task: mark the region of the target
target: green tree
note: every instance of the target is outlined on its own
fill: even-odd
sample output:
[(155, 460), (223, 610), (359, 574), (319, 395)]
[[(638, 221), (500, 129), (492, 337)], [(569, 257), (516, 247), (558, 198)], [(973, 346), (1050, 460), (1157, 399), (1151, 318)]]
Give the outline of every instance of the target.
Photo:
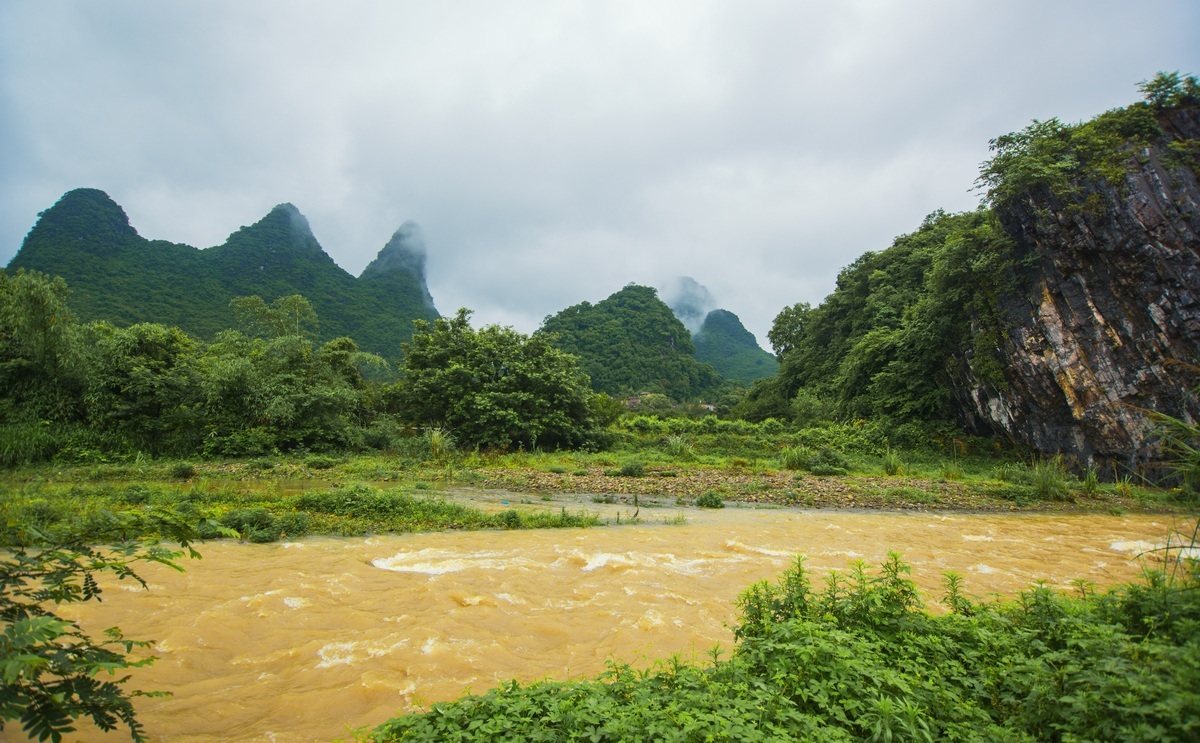
[(277, 338), (287, 336), (298, 336), (308, 338), (315, 338), (318, 321), (317, 315), (308, 299), (298, 294), (280, 297), (268, 304), (260, 297), (256, 295), (234, 298), (230, 303), (238, 322), (248, 335), (266, 338)]
[(1191, 106), (1200, 105), (1200, 84), (1195, 76), (1184, 76), (1177, 71), (1169, 73), (1160, 71), (1150, 80), (1139, 83), (1138, 88), (1147, 102), (1153, 107), (1160, 110), (1180, 106)]
[(177, 328), (148, 323), (137, 324), (127, 328), (115, 328), (105, 323), (96, 323), (85, 327), (88, 362), (84, 396), (89, 423), (98, 430), (120, 436), (129, 448), (156, 454), (165, 453), (184, 455), (193, 451), (199, 442), (197, 421), (200, 386), (198, 362), (204, 345)]
[(63, 280), (34, 271), (18, 270), (15, 276), (0, 272), (0, 422), (6, 418), (69, 420), (77, 416), (79, 400), (77, 334), (78, 326), (67, 304), (68, 287)]
[[(150, 511), (138, 513), (104, 514), (63, 529), (41, 531), (30, 526), (7, 527), (5, 550), (0, 555), (0, 730), (16, 720), (29, 737), (57, 742), (75, 730), (75, 720), (89, 717), (101, 730), (110, 731), (124, 724), (134, 740), (144, 740), (144, 729), (136, 717), (132, 699), (141, 696), (162, 696), (160, 692), (129, 691), (123, 686), (130, 677), (124, 671), (151, 664), (153, 656), (134, 657), (134, 650), (149, 647), (149, 642), (125, 639), (117, 628), (106, 630), (104, 639), (94, 639), (73, 622), (56, 615), (54, 606), (100, 599), (102, 590), (97, 577), (107, 574), (147, 586), (136, 570), (140, 564), (158, 563), (180, 570), (177, 560), (184, 555), (199, 557), (189, 544), (198, 536), (192, 528), (172, 513)], [(175, 551), (164, 546), (163, 539), (177, 543), (184, 551)], [(136, 538), (151, 533), (152, 539)]]
[(812, 312), (812, 306), (806, 302), (799, 302), (782, 310), (776, 317), (767, 335), (777, 359), (781, 361), (797, 345), (804, 334), (806, 324)]
[(590, 393), (588, 376), (579, 369), (576, 358), (555, 348), (550, 337), (540, 334), (528, 337), (508, 327), (493, 325), (476, 330), (469, 325), (470, 310), (460, 309), (453, 318), (439, 318), (432, 325), (418, 319), (412, 340), (403, 346), (402, 380), (399, 395), (403, 415), (418, 425), (450, 429), (461, 444), (497, 448), (513, 447), (574, 448), (588, 445), (595, 428), (588, 404)]

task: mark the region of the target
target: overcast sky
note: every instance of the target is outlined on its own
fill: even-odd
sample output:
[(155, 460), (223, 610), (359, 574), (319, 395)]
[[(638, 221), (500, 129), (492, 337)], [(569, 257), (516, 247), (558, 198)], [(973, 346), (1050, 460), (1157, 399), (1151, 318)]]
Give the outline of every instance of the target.
[(1200, 4), (1193, 0), (974, 2), (967, 1), (685, 2), (302, 2), (114, 0), (3, 0), (0, 11), (0, 265), (9, 262), (39, 213), (72, 187), (99, 187), (121, 204), (142, 236), (208, 248), (285, 201), (302, 210), (328, 254), (357, 276), (404, 220), (415, 220), (425, 231), (431, 294), (444, 315), (463, 305), (475, 310), (477, 324), (497, 322), (532, 332), (545, 316), (584, 300), (596, 302), (631, 282), (661, 287), (680, 275), (692, 276), (763, 341), (777, 311), (800, 300), (817, 303), (833, 289), (837, 272), (866, 250), (882, 250), (935, 209), (972, 210), (980, 199), (972, 189), (990, 139), (1041, 118), (1076, 121), (1138, 99), (1137, 84), (1160, 70), (1200, 73)]

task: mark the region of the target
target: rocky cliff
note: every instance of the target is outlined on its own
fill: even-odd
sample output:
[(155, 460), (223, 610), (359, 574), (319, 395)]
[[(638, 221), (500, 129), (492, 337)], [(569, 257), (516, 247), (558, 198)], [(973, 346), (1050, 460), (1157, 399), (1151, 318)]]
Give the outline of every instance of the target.
[(991, 428), (1046, 453), (1064, 453), (1079, 464), (1136, 466), (1155, 457), (1154, 432), (1147, 411), (1157, 411), (1191, 421), (1200, 419), (1200, 403), (1192, 393), (1200, 379), (1181, 362), (1196, 364), (1200, 358), (1200, 194), (1195, 167), (1200, 136), (1200, 108), (1192, 106), (1157, 112), (1160, 133), (1122, 147), (1123, 173), (1117, 179), (1077, 175), (1068, 189), (1040, 185), (994, 206), (999, 220), (1016, 244), (1017, 276), (998, 302), (1005, 329), (996, 352), (1006, 382), (992, 385), (973, 375), (967, 363), (954, 391), (966, 423), (978, 429)]

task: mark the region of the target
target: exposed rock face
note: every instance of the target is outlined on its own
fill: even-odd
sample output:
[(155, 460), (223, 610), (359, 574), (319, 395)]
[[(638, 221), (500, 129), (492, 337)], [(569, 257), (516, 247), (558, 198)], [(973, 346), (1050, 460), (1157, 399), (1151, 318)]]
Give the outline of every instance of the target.
[(1132, 169), (1119, 188), (1105, 183), (1083, 183), (1071, 203), (1060, 202), (1047, 190), (1036, 191), (997, 210), (1006, 231), (1014, 237), (1028, 267), (1020, 278), (1021, 292), (1000, 298), (1010, 328), (999, 352), (1009, 385), (999, 390), (969, 376), (956, 386), (959, 405), (973, 427), (998, 430), (1045, 453), (1063, 452), (1081, 464), (1115, 462), (1131, 465), (1154, 455), (1153, 430), (1146, 411), (1153, 410), (1191, 421), (1200, 419), (1200, 404), (1191, 394), (1200, 379), (1177, 362), (1197, 364), (1200, 359), (1200, 192), (1195, 171), (1168, 147), (1168, 142), (1200, 138), (1200, 109), (1188, 108), (1166, 112), (1161, 121), (1168, 140), (1131, 154)]

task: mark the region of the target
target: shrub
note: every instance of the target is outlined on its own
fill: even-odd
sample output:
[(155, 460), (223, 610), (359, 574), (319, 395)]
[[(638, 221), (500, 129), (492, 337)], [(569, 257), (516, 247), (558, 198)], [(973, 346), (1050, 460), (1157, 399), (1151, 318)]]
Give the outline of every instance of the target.
[(726, 507), (720, 495), (714, 491), (709, 490), (696, 498), (695, 505), (702, 508), (718, 509)]
[(939, 469), (939, 473), (942, 478), (948, 481), (955, 481), (963, 479), (964, 473), (961, 467), (954, 461), (949, 463), (943, 463)]
[(227, 512), (220, 519), (221, 525), (238, 532), (242, 538), (255, 543), (263, 543), (276, 541), (280, 538), (282, 531), (279, 521), (264, 508), (259, 507), (248, 509), (238, 509)]
[(642, 477), (645, 473), (645, 467), (643, 463), (639, 461), (630, 461), (623, 464), (619, 471), (620, 476), (633, 477)]
[(691, 459), (694, 455), (694, 448), (686, 435), (678, 434), (667, 436), (665, 443), (665, 448), (668, 454), (674, 458), (679, 459)]
[(903, 464), (898, 454), (889, 448), (885, 453), (882, 459), (882, 467), (886, 476), (897, 476), (903, 474)]
[(316, 470), (327, 470), (332, 468), (341, 463), (340, 459), (333, 457), (321, 455), (309, 456), (305, 461), (305, 465), (311, 469)]
[(185, 480), (195, 477), (197, 471), (194, 465), (186, 462), (180, 462), (173, 465), (168, 473), (172, 479)]
[(1069, 495), (1065, 469), (1061, 456), (1056, 456), (1052, 458), (1035, 463), (1030, 472), (1029, 483), (1036, 495), (1041, 499), (1059, 501), (1068, 499)]
[(800, 470), (807, 469), (810, 464), (814, 459), (815, 455), (813, 451), (807, 447), (801, 446), (795, 447), (789, 446), (785, 446), (781, 453), (782, 465), (784, 469), (791, 470)]
[(496, 524), (506, 529), (517, 529), (521, 527), (521, 519), (519, 514), (514, 508), (495, 514), (494, 519)]

